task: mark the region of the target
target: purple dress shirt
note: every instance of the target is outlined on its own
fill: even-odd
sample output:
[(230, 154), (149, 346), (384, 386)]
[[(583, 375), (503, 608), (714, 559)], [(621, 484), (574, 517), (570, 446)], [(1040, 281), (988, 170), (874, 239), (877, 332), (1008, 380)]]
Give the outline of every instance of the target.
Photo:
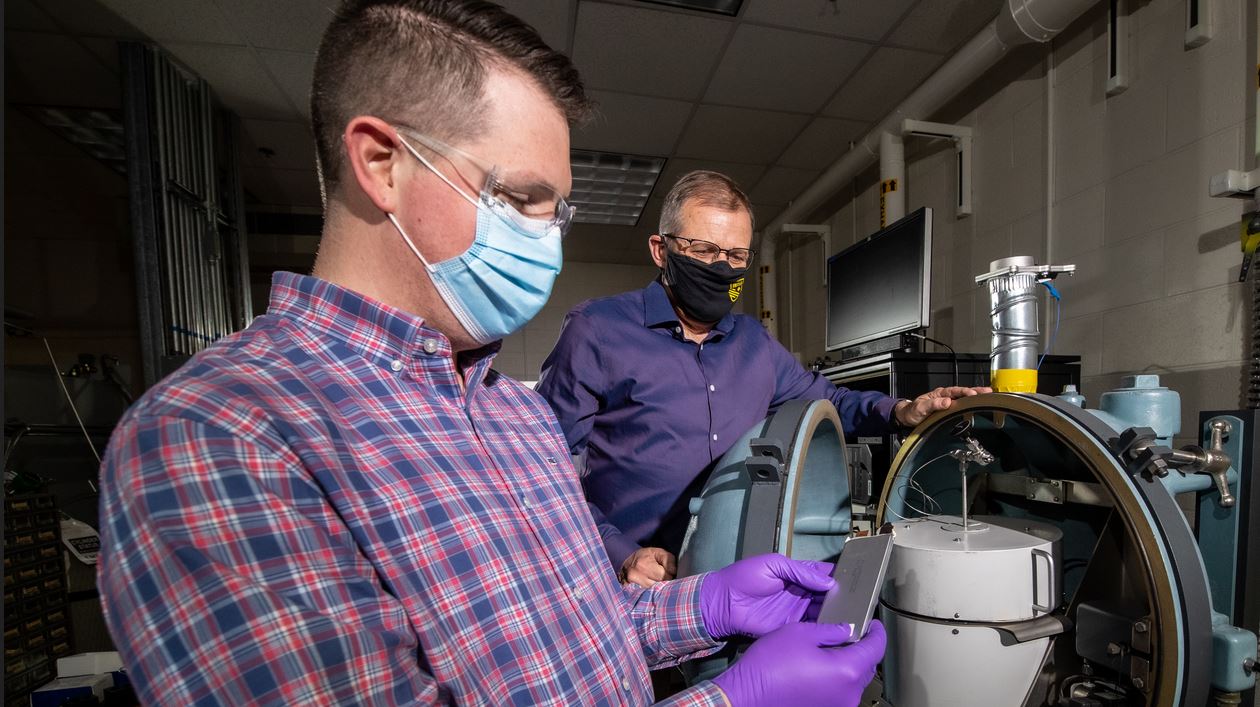
[(537, 389), (554, 408), (573, 455), (585, 455), (584, 490), (614, 569), (639, 547), (655, 546), (677, 553), (687, 523), (689, 498), (699, 493), (714, 464), (742, 434), (787, 401), (798, 399), (830, 399), (837, 407), (846, 435), (877, 435), (887, 433), (896, 400), (878, 392), (860, 392), (836, 387), (816, 372), (807, 371), (751, 316), (727, 314), (700, 345), (686, 339), (663, 286), (655, 281), (643, 289), (580, 304), (568, 315), (554, 350), (544, 363)]

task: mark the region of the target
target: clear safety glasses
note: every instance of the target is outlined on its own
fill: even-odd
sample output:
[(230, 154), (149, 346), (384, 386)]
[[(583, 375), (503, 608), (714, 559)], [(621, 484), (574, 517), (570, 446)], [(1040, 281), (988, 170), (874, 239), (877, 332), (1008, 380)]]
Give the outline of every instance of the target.
[[(562, 235), (566, 234), (572, 224), (575, 208), (550, 186), (540, 183), (513, 185), (500, 178), (502, 169), (465, 151), (405, 126), (395, 125), (395, 131), (446, 159), (469, 185), (481, 184), (479, 199), (493, 211), (511, 220), (528, 232), (548, 231), (557, 227)], [(404, 139), (403, 144), (423, 163), (470, 201), (475, 202)], [(460, 158), (484, 175), (479, 179), (466, 173), (456, 162), (454, 157)], [(545, 223), (545, 227), (540, 229), (540, 221)]]

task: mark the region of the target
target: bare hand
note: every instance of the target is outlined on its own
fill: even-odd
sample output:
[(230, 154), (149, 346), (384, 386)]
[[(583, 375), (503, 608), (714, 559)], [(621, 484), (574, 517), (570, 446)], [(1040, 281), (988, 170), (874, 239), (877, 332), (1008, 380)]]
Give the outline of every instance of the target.
[(992, 392), (992, 387), (968, 387), (954, 386), (952, 387), (941, 387), (919, 396), (911, 401), (902, 401), (894, 408), (894, 416), (897, 422), (905, 427), (913, 427), (924, 421), (928, 417), (935, 412), (947, 409), (952, 405), (954, 399)]
[(674, 579), (677, 572), (677, 565), (675, 556), (661, 548), (647, 547), (638, 549), (624, 561), (620, 573), (620, 581), (624, 584), (634, 584), (647, 588), (658, 582)]

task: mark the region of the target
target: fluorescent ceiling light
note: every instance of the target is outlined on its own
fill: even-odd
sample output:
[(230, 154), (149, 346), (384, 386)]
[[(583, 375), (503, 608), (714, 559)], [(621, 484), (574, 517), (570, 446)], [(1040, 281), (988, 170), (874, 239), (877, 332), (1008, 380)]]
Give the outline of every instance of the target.
[(732, 17), (737, 15), (743, 0), (640, 0), (648, 3), (672, 6), (687, 9), (726, 15)]
[(20, 105), (19, 108), (42, 124), (122, 175), (126, 174), (126, 158), (124, 128), (115, 111), (98, 109), (31, 105)]
[(582, 150), (571, 150), (571, 162), (573, 185), (568, 202), (576, 207), (575, 222), (623, 225), (636, 225), (665, 163), (665, 158), (638, 156)]

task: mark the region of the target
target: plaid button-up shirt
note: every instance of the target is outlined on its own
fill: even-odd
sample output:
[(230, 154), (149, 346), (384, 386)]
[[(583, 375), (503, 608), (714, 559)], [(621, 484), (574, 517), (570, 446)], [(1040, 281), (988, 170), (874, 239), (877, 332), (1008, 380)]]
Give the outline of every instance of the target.
[[(100, 586), (109, 628), (146, 704), (642, 704), (652, 701), (647, 670), (706, 654), (719, 647), (704, 631), (698, 607), (699, 577), (658, 585), (650, 590), (621, 588), (609, 567), (560, 430), (549, 408), (532, 391), (491, 369), (494, 347), (452, 358), (449, 342), (420, 320), (315, 278), (279, 273), (273, 284), (270, 309), (246, 330), (215, 344), (146, 394), (115, 430), (102, 471)], [(717, 686), (704, 682), (673, 699), (686, 704), (724, 704)]]

